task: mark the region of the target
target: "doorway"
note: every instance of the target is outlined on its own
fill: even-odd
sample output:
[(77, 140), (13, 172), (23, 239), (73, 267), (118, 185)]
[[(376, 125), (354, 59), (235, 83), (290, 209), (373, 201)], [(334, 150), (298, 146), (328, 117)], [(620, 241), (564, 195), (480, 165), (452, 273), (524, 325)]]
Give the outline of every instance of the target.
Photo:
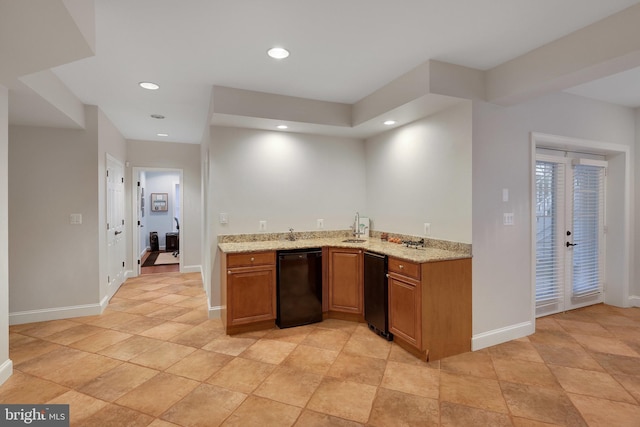
[(182, 251), (184, 244), (181, 227), (182, 223), (181, 215), (183, 202), (181, 191), (182, 169), (148, 168), (133, 168), (133, 176), (134, 187), (132, 194), (135, 199), (134, 206), (136, 222), (132, 247), (138, 260), (137, 264), (136, 275), (157, 273), (178, 272), (182, 271), (183, 262)]
[(124, 281), (125, 277), (126, 254), (125, 225), (125, 203), (124, 180), (124, 167), (122, 163), (107, 153), (106, 158), (106, 206), (107, 236), (108, 294), (112, 295)]
[(631, 202), (632, 198), (632, 159), (629, 147), (625, 145), (536, 133), (531, 133), (531, 266), (532, 322), (536, 317), (600, 302), (620, 307), (628, 307), (632, 304), (629, 295), (631, 260), (633, 251)]
[(607, 163), (603, 156), (587, 156), (582, 154), (556, 151), (553, 155), (537, 153), (535, 170), (536, 276), (535, 300), (537, 317), (603, 302), (604, 286), (605, 217), (606, 177)]

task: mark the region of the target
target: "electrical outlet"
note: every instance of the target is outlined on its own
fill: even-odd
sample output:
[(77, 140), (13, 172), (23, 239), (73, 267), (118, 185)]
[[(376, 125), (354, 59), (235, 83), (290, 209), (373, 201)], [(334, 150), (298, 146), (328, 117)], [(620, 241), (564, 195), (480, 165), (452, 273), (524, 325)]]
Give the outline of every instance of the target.
[(504, 213), (503, 216), (503, 225), (507, 226), (511, 226), (514, 225), (514, 214), (512, 213)]
[(228, 222), (228, 214), (226, 213), (220, 213), (219, 216), (219, 223), (222, 224), (227, 224)]
[(266, 231), (267, 229), (267, 221), (265, 220), (260, 220), (259, 223), (259, 230), (262, 231)]
[(322, 229), (324, 228), (323, 219), (317, 219), (317, 227), (318, 229)]
[(429, 223), (424, 223), (424, 234), (425, 236), (429, 236), (431, 233), (431, 224)]

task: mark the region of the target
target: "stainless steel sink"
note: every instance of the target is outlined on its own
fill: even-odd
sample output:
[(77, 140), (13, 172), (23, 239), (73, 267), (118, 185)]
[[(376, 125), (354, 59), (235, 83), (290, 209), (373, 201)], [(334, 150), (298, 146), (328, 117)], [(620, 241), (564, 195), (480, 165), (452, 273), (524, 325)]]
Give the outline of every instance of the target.
[(367, 241), (363, 239), (358, 239), (352, 238), (354, 239), (346, 239), (341, 242), (350, 243), (362, 243)]

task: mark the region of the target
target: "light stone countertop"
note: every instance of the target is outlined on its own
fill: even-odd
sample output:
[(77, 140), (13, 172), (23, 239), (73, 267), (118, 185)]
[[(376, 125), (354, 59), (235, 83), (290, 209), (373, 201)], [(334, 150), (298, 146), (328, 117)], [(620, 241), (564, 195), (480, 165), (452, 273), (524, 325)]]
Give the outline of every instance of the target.
[(331, 237), (327, 238), (318, 238), (302, 239), (293, 241), (283, 240), (252, 241), (219, 243), (218, 248), (225, 253), (240, 253), (262, 251), (298, 249), (324, 247), (359, 248), (364, 250), (395, 257), (413, 262), (420, 263), (471, 258), (471, 254), (430, 247), (422, 248), (405, 247), (405, 245), (383, 241), (378, 238), (371, 238), (367, 241), (362, 243), (355, 243), (343, 242), (346, 237)]

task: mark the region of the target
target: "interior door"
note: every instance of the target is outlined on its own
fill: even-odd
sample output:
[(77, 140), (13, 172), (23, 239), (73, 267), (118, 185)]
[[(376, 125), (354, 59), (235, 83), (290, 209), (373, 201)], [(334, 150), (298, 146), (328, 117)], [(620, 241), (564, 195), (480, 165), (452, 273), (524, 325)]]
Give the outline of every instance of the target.
[(605, 197), (606, 161), (538, 155), (535, 174), (536, 192), (536, 317), (603, 302), (604, 298), (604, 279)]
[(146, 240), (143, 232), (144, 224), (143, 222), (145, 213), (145, 198), (144, 189), (141, 185), (140, 174), (137, 178), (136, 195), (136, 213), (134, 216), (135, 225), (134, 226), (135, 231), (134, 233), (137, 240), (134, 245), (133, 248), (136, 254), (134, 258), (137, 262), (134, 262), (135, 276), (140, 275), (141, 269), (141, 261), (142, 255), (140, 255), (143, 248), (146, 252)]
[(108, 285), (110, 289), (118, 286), (124, 281), (125, 269), (125, 229), (124, 224), (125, 220), (124, 197), (124, 169), (123, 164), (107, 154), (106, 180), (107, 182), (107, 196), (106, 207), (107, 231)]

